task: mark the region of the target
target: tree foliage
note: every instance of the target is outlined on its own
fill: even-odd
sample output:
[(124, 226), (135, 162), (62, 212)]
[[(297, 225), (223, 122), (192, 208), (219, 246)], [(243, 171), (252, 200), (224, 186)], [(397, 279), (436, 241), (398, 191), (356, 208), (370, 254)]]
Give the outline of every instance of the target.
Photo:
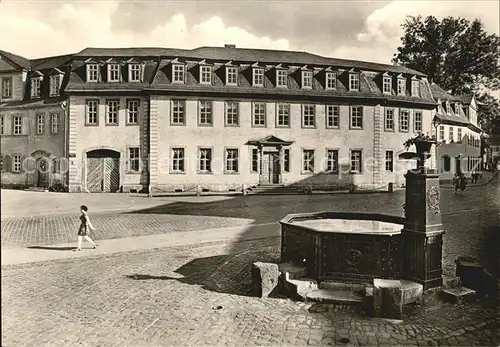
[(440, 21), (432, 15), (425, 18), (409, 16), (403, 25), (404, 33), (401, 44), (393, 58), (394, 63), (426, 73), (431, 80), (455, 95), (475, 93), (479, 105), (478, 116), (481, 124), (489, 125), (493, 119), (500, 117), (500, 106), (499, 101), (484, 91), (485, 89), (496, 90), (500, 89), (500, 37), (486, 32), (481, 21), (477, 19), (471, 22), (463, 18), (447, 17)]

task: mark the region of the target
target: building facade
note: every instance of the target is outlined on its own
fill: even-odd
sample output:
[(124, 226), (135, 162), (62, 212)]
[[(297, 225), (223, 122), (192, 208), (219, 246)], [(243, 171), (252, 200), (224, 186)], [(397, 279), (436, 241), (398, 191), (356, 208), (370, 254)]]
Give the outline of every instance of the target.
[(147, 49), (87, 49), (75, 55), (70, 81), (66, 90), (69, 96), (69, 185), (71, 191), (127, 191), (132, 189), (155, 192), (188, 191), (198, 189), (213, 191), (240, 190), (243, 185), (305, 185), (323, 189), (336, 189), (351, 186), (380, 187), (389, 183), (403, 184), (405, 171), (414, 163), (399, 159), (398, 155), (405, 150), (403, 142), (418, 132), (431, 132), (432, 115), (435, 105), (427, 79), (422, 73), (396, 66), (327, 58), (301, 52), (242, 49), (231, 47), (203, 47), (191, 50)]
[(446, 92), (436, 84), (432, 83), (431, 88), (434, 97), (437, 101), (437, 106), (435, 116), (433, 122), (434, 128), (434, 132), (439, 142), (437, 149), (437, 158), (436, 163), (441, 175), (442, 180), (451, 180), (453, 176), (456, 172), (462, 172), (468, 177), (474, 172), (482, 171), (481, 141), (481, 135), (482, 131), (478, 123), (477, 110), (477, 106), (474, 95), (466, 96), (454, 96)]
[[(424, 74), (402, 67), (358, 61), (327, 58), (303, 52), (244, 49), (229, 45), (224, 47), (202, 47), (191, 50), (152, 48), (103, 49), (89, 48), (70, 56), (31, 60), (8, 54), (0, 61), (2, 78), (12, 78), (4, 84), (6, 98), (2, 98), (2, 186), (11, 181), (18, 185), (49, 186), (59, 182), (72, 192), (109, 192), (138, 191), (154, 193), (202, 190), (207, 191), (230, 191), (258, 185), (290, 185), (332, 190), (356, 186), (363, 188), (382, 188), (391, 183), (401, 187), (405, 182), (404, 173), (416, 165), (414, 161), (399, 158), (406, 151), (403, 142), (421, 132), (441, 136), (441, 128), (445, 127), (444, 140), (453, 138), (454, 142), (442, 144), (428, 164), (445, 172), (448, 162), (439, 163), (444, 156), (475, 158), (475, 146), (470, 143), (480, 131), (475, 114), (475, 100), (460, 101), (429, 82)], [(445, 113), (448, 102), (458, 114)]]
[(66, 170), (66, 155), (65, 146), (66, 116), (64, 91), (69, 75), (69, 64), (71, 56), (62, 56), (31, 60), (0, 50), (0, 119), (1, 151), (1, 181), (2, 187), (17, 187), (21, 188), (32, 187), (62, 189), (67, 185)]

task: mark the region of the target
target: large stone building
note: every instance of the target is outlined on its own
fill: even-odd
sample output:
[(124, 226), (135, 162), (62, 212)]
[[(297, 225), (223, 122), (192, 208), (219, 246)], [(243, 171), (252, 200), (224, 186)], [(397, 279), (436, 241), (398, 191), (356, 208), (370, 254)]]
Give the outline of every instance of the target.
[(426, 76), (419, 72), (396, 66), (320, 57), (309, 53), (235, 48), (230, 46), (222, 48), (204, 47), (192, 50), (150, 49), (87, 49), (75, 55), (70, 81), (66, 91), (69, 96), (69, 185), (71, 191), (112, 191), (135, 189), (145, 189), (153, 191), (187, 191), (197, 188), (220, 191), (262, 184), (303, 184), (332, 189), (351, 185), (379, 187), (391, 182), (401, 183), (409, 163), (397, 159), (405, 140), (417, 132), (430, 132), (433, 112), (435, 105)]
[(0, 123), (2, 171), (1, 176), (2, 187), (27, 187), (31, 186), (44, 188), (53, 187), (63, 188), (67, 182), (65, 164), (66, 117), (64, 89), (69, 75), (69, 64), (72, 56), (61, 56), (31, 60), (0, 50)]
[(433, 122), (434, 128), (434, 132), (440, 144), (437, 148), (437, 166), (440, 172), (442, 180), (450, 180), (456, 172), (461, 172), (470, 177), (473, 171), (480, 172), (482, 167), (481, 148), (481, 128), (479, 127), (477, 113), (477, 104), (474, 95), (454, 96), (445, 91), (437, 85), (433, 83), (431, 85), (432, 94), (437, 102), (436, 114)]
[[(303, 185), (324, 189), (338, 189), (353, 185), (369, 188), (383, 187), (389, 183), (404, 184), (404, 174), (415, 162), (400, 159), (398, 155), (406, 150), (402, 143), (419, 132), (432, 133), (437, 101), (424, 74), (407, 68), (368, 62), (328, 58), (304, 52), (243, 49), (228, 45), (224, 47), (203, 47), (191, 50), (138, 48), (114, 49), (89, 48), (71, 56), (71, 68), (64, 75), (67, 117), (61, 157), (68, 160), (67, 181), (69, 191), (111, 192), (136, 190), (152, 192), (189, 191), (197, 189), (216, 191), (239, 190), (244, 186), (267, 185)], [(30, 62), (28, 70), (33, 77), (39, 69)]]

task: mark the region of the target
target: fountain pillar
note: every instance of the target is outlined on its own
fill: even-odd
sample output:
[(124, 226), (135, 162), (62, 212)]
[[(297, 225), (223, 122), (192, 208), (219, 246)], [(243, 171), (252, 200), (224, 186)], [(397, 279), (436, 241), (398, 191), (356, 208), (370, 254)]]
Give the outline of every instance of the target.
[[(416, 170), (409, 170), (405, 176), (406, 180), (405, 220), (402, 232), (402, 263), (403, 276), (407, 279), (422, 284), (425, 290), (442, 286), (443, 282), (442, 273), (442, 259), (443, 237), (444, 232), (441, 220), (439, 175), (436, 170), (431, 170), (424, 167), (425, 154), (421, 156)], [(433, 143), (429, 143), (429, 147), (425, 152), (429, 150)], [(422, 154), (417, 147), (417, 154)]]

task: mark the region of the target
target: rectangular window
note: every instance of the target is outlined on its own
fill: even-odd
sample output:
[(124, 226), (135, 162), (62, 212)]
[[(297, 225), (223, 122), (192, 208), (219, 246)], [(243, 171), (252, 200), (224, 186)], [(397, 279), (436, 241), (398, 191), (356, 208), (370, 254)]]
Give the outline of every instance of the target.
[(451, 125), (449, 128), (449, 141), (452, 142), (454, 141), (454, 129)]
[(415, 132), (421, 132), (422, 130), (422, 112), (418, 111), (415, 111), (414, 116), (414, 128)]
[(302, 168), (303, 172), (314, 172), (314, 150), (303, 150), (303, 158), (302, 162), (303, 164)]
[(59, 173), (61, 168), (61, 161), (57, 158), (56, 158), (52, 160), (52, 172), (55, 173)]
[(394, 156), (393, 151), (386, 151), (385, 156), (385, 170), (388, 171), (393, 172), (394, 166), (394, 159), (393, 161)]
[(239, 107), (238, 102), (233, 101), (230, 101), (226, 102), (226, 120), (225, 122), (226, 126), (238, 126), (239, 124)]
[(45, 115), (43, 114), (39, 114), (36, 116), (37, 130), (37, 135), (40, 135), (44, 133), (45, 123)]
[(303, 110), (302, 117), (302, 126), (306, 128), (310, 128), (315, 127), (315, 105), (302, 105), (302, 112)]
[(326, 89), (336, 89), (336, 73), (332, 72), (326, 72)]
[(119, 100), (107, 100), (106, 104), (107, 108), (106, 119), (106, 124), (109, 125), (118, 125)]
[(128, 166), (129, 172), (139, 172), (140, 170), (140, 151), (138, 147), (129, 147), (129, 159)]
[(201, 172), (206, 173), (212, 172), (212, 149), (210, 148), (200, 148), (199, 151), (199, 166), (198, 170)]
[(259, 171), (260, 162), (259, 159), (259, 151), (257, 148), (253, 148), (251, 154), (252, 158), (250, 159), (252, 160), (251, 167), (251, 172), (258, 173)]
[(140, 82), (141, 80), (141, 65), (139, 64), (130, 64), (129, 67), (129, 82)]
[(179, 64), (175, 64), (173, 65), (172, 66), (172, 82), (175, 83), (184, 83), (184, 72), (185, 68), (184, 65)]
[(453, 113), (452, 111), (451, 104), (448, 102), (446, 102), (446, 111), (448, 114), (452, 114)]
[(127, 100), (127, 124), (132, 125), (138, 124), (139, 108), (139, 100)]
[(277, 126), (280, 127), (289, 127), (290, 125), (290, 104), (277, 104)]
[(408, 110), (400, 110), (399, 124), (399, 128), (400, 132), (408, 132), (409, 130), (409, 125), (410, 111)]
[(231, 173), (237, 173), (239, 169), (239, 162), (238, 149), (226, 149), (225, 158), (225, 164), (226, 172)]
[(3, 135), (4, 133), (4, 115), (0, 115), (0, 134)]
[(14, 116), (13, 119), (13, 134), (16, 135), (22, 135), (22, 117), (20, 116)]
[(362, 129), (363, 127), (363, 111), (362, 106), (351, 106), (350, 119), (350, 128), (353, 129)]
[(87, 100), (86, 105), (86, 124), (89, 125), (98, 125), (98, 114), (99, 102), (96, 100)]
[(99, 65), (95, 64), (88, 64), (87, 67), (87, 82), (98, 82), (99, 78)]
[(460, 128), (458, 128), (457, 131), (458, 142), (461, 143), (462, 141), (462, 129)]
[(199, 125), (212, 125), (212, 101), (206, 100), (201, 100), (199, 103)]
[(2, 80), (2, 98), (11, 98), (12, 96), (12, 81), (13, 81), (12, 77), (3, 77)]
[(227, 67), (226, 70), (226, 84), (229, 85), (237, 85), (238, 83), (238, 68), (236, 67)]
[(279, 87), (287, 87), (287, 75), (288, 71), (287, 70), (283, 70), (279, 69), (277, 70), (276, 71), (276, 86)]
[(418, 80), (412, 80), (412, 96), (415, 97), (420, 97), (420, 81)]
[(41, 79), (40, 77), (36, 77), (31, 79), (31, 97), (40, 97)]
[(397, 94), (400, 95), (405, 95), (406, 93), (406, 79), (402, 78), (398, 78), (397, 81)]
[(439, 138), (441, 141), (445, 139), (445, 130), (444, 126), (440, 126), (440, 129)]
[(21, 164), (22, 166), (21, 159), (21, 155), (13, 155), (12, 158), (12, 164), (13, 164), (12, 168), (14, 173), (18, 173), (21, 172)]
[(356, 173), (361, 173), (362, 171), (362, 151), (360, 150), (352, 150), (351, 153), (351, 172)]
[(284, 149), (283, 152), (283, 157), (284, 155), (283, 162), (283, 172), (290, 172), (290, 149)]
[(51, 133), (53, 134), (57, 134), (59, 131), (60, 120), (59, 119), (59, 114), (55, 113), (54, 113), (50, 115), (51, 119)]
[(392, 81), (391, 77), (383, 77), (383, 93), (390, 94), (392, 89)]
[(313, 75), (312, 71), (302, 71), (302, 88), (312, 89), (312, 83)]
[(264, 86), (264, 69), (260, 68), (254, 68), (253, 71), (253, 86)]
[(349, 90), (352, 91), (359, 91), (359, 78), (360, 78), (359, 74), (355, 73), (353, 74), (349, 74)]
[(185, 163), (184, 148), (173, 148), (172, 151), (172, 171), (177, 172), (184, 172), (185, 170)]
[(253, 126), (260, 127), (266, 126), (266, 103), (254, 103), (253, 106)]
[(339, 106), (335, 105), (327, 105), (326, 108), (326, 127), (329, 128), (339, 128)]
[(200, 66), (200, 83), (203, 84), (211, 84), (212, 82), (212, 70), (211, 66)]
[(109, 64), (108, 67), (108, 82), (119, 82), (120, 78), (120, 65), (118, 64)]
[(338, 171), (338, 150), (327, 150), (327, 160), (326, 171), (329, 173), (337, 173)]
[(171, 123), (175, 125), (185, 125), (185, 111), (184, 113), (185, 105), (185, 101), (181, 100), (172, 100), (172, 114)]
[(394, 131), (394, 110), (392, 109), (385, 109), (385, 131)]
[(59, 95), (60, 84), (61, 76), (59, 75), (54, 75), (50, 76), (50, 96), (55, 96)]

